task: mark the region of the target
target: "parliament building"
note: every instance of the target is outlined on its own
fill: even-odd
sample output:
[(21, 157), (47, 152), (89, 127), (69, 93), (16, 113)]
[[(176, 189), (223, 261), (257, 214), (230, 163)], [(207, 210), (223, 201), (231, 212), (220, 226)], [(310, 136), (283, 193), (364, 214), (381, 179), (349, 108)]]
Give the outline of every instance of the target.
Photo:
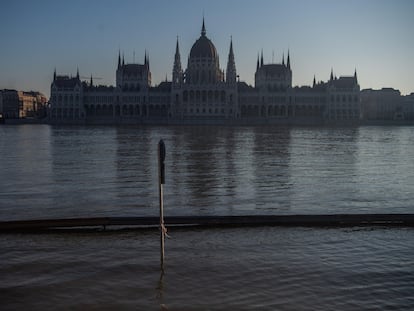
[(358, 123), (361, 117), (360, 98), (360, 90), (356, 72), (351, 76), (336, 77), (331, 70), (330, 80), (323, 82), (316, 82), (315, 77), (312, 86), (292, 87), (292, 73), (290, 56), (288, 51), (286, 62), (265, 64), (263, 60), (263, 54), (257, 58), (254, 87), (239, 80), (232, 40), (230, 42), (226, 71), (220, 67), (219, 56), (213, 43), (207, 36), (205, 24), (203, 19), (200, 37), (194, 43), (190, 51), (186, 68), (182, 66), (178, 38), (176, 43), (174, 61), (172, 65), (172, 81), (165, 81), (156, 86), (152, 86), (149, 56), (145, 53), (143, 64), (126, 64), (119, 52), (116, 74), (116, 86), (95, 85), (92, 76), (89, 82), (81, 81), (78, 71), (75, 77), (54, 74), (50, 96), (48, 116), (51, 123), (74, 124), (297, 124), (342, 123)]

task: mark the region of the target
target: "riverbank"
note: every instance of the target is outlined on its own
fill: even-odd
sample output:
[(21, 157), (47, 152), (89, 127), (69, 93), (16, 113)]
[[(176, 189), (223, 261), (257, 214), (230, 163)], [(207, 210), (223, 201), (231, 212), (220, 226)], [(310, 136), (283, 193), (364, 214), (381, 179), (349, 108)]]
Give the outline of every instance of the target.
[(89, 126), (100, 125), (112, 125), (116, 126), (123, 125), (143, 125), (166, 126), (172, 125), (175, 126), (195, 126), (199, 125), (222, 126), (271, 126), (275, 125), (290, 126), (378, 126), (410, 126), (414, 125), (414, 120), (362, 120), (358, 121), (334, 120), (328, 120), (301, 118), (290, 119), (274, 118), (265, 119), (259, 118), (240, 119), (236, 120), (230, 119), (210, 119), (188, 120), (151, 119), (151, 120), (132, 118), (92, 118), (84, 120), (60, 120), (38, 119), (28, 118), (30, 119), (6, 119), (0, 124), (13, 125), (36, 124), (65, 125), (85, 125)]

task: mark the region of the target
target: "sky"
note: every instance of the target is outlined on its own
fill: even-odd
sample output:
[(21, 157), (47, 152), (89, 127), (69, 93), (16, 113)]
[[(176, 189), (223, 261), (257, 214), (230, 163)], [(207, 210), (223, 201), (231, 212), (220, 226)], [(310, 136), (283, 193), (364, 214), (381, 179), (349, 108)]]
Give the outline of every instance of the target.
[(204, 16), (208, 39), (212, 40), (219, 54), (221, 68), (226, 69), (230, 41), (232, 37), (237, 71), (241, 80), (253, 85), (258, 53), (263, 52), (265, 63), (280, 63), (283, 57), (290, 53), (294, 86), (311, 85), (315, 75), (317, 81), (328, 81), (332, 68), (336, 76), (353, 75), (356, 68), (361, 89), (391, 87), (400, 90), (403, 95), (414, 92), (414, 1), (410, 0), (288, 0), (187, 0), (144, 0), (140, 1), (116, 0), (35, 0), (0, 0), (0, 89), (8, 88), (39, 91), (49, 96), (54, 69), (58, 74), (76, 75), (77, 67), (84, 80), (93, 76), (95, 84), (114, 85), (119, 50), (124, 55), (126, 63), (143, 63), (146, 50), (149, 55), (153, 86), (171, 77), (177, 36), (179, 41), (183, 69), (187, 68), (187, 60), (191, 47), (199, 37)]

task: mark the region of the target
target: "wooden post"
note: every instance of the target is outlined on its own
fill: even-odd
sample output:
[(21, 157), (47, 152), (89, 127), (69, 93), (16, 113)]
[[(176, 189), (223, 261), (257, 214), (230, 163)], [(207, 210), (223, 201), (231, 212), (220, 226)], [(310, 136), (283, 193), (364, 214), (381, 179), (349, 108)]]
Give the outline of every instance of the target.
[(165, 184), (165, 166), (164, 162), (166, 153), (164, 141), (160, 140), (158, 144), (158, 153), (159, 175), (159, 195), (160, 217), (160, 251), (161, 269), (164, 270), (164, 264), (165, 250), (164, 252), (165, 236), (166, 230), (164, 225), (163, 200), (163, 184)]

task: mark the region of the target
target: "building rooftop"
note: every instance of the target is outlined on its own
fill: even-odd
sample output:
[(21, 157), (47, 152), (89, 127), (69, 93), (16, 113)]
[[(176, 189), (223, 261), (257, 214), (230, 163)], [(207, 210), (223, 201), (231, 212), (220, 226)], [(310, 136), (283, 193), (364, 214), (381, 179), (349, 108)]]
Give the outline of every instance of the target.
[(286, 65), (280, 64), (265, 64), (267, 65), (263, 65), (259, 68), (259, 72), (264, 72), (267, 78), (268, 77), (283, 75), (287, 74), (289, 71), (289, 70)]
[(342, 76), (329, 82), (332, 85), (337, 88), (340, 88), (347, 89), (355, 87), (358, 83), (356, 78), (353, 76)]
[(77, 85), (80, 85), (81, 83), (81, 82), (78, 77), (74, 78), (70, 78), (69, 76), (56, 76), (56, 78), (53, 82), (54, 85), (59, 88), (73, 88)]

